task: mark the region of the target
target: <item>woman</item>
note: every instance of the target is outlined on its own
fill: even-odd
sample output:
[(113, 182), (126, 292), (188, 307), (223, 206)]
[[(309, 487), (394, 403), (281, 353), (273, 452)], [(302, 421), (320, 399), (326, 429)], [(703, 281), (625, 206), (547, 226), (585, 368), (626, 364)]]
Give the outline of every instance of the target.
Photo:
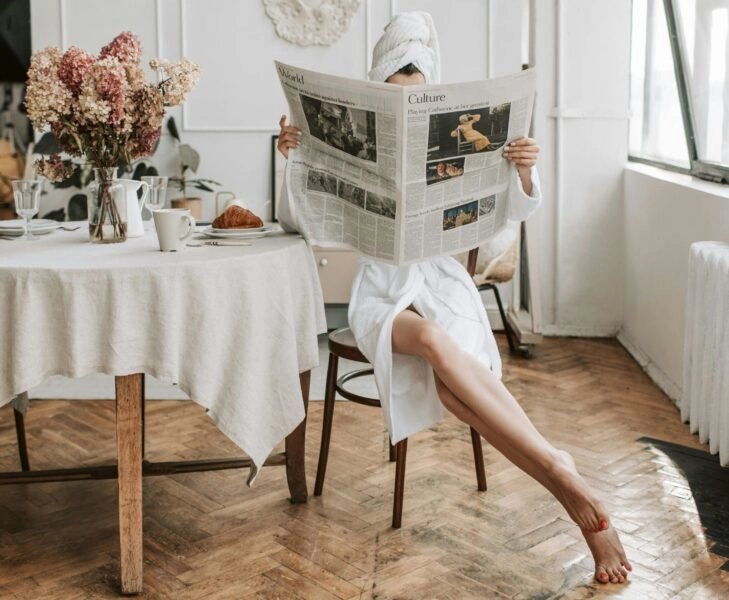
[[(600, 582), (624, 582), (631, 567), (605, 509), (577, 471), (570, 455), (551, 446), (539, 433), (501, 381), (501, 362), (481, 299), (465, 269), (453, 257), (437, 257), (407, 266), (392, 266), (362, 257), (354, 280), (348, 322), (362, 352), (374, 366), (377, 386), (393, 444), (439, 421), (443, 406), (476, 430), (511, 461), (546, 487), (558, 500), (581, 529), (595, 560), (595, 578)], [(425, 12), (397, 14), (375, 46), (369, 79), (400, 85), (439, 83), (439, 48), (431, 16)], [(540, 202), (539, 186), (535, 168), (539, 149), (534, 139), (523, 138), (510, 143), (502, 152), (512, 165), (508, 217), (513, 220), (525, 220)], [(286, 125), (286, 116), (281, 117), (278, 148), (284, 156), (299, 145), (300, 130)], [(283, 197), (278, 218), (290, 227), (297, 225), (286, 221), (290, 211)]]
[(480, 121), (480, 115), (462, 114), (459, 118), (459, 124), (457, 128), (450, 133), (451, 137), (458, 137), (459, 133), (467, 141), (472, 143), (474, 151), (477, 152), (487, 149), (492, 145), (487, 136), (473, 128), (473, 123)]

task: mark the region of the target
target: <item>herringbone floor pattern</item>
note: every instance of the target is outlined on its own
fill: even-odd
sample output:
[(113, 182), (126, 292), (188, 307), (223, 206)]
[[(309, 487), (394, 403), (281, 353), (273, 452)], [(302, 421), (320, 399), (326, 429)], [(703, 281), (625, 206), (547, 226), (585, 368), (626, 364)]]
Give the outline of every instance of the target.
[[(591, 561), (578, 531), (547, 492), (485, 445), (489, 492), (477, 493), (468, 428), (451, 418), (410, 440), (402, 530), (390, 529), (394, 465), (387, 462), (387, 440), (379, 410), (338, 402), (325, 493), (303, 505), (289, 504), (283, 468), (264, 469), (253, 488), (246, 489), (241, 471), (213, 472), (144, 479), (144, 598), (219, 599), (252, 598), (481, 599), (615, 598), (692, 600), (729, 597), (729, 573), (721, 568), (727, 561), (704, 531), (689, 481), (667, 455), (639, 438), (647, 436), (702, 450), (672, 405), (614, 340), (547, 339), (531, 361), (504, 355), (506, 383), (547, 438), (572, 453), (587, 480), (602, 493), (635, 568), (630, 585), (599, 586), (591, 582)], [(114, 598), (118, 593), (118, 562), (116, 481), (0, 486), (0, 597), (23, 599)], [(36, 401), (27, 419), (32, 466), (38, 468), (114, 461), (114, 403), (106, 401)], [(147, 455), (157, 460), (235, 455), (236, 450), (193, 403), (148, 402)], [(10, 407), (0, 408), (0, 470), (18, 469)], [(308, 467), (311, 490), (318, 452), (322, 403), (312, 403), (308, 431)], [(723, 505), (713, 506), (729, 520), (728, 494)]]

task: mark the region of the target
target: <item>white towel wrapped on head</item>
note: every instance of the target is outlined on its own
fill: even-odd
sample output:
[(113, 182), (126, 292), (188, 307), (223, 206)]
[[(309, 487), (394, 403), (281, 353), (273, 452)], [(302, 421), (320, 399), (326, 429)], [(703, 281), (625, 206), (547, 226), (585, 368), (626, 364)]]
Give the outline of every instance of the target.
[(373, 53), (373, 64), (368, 76), (371, 81), (384, 81), (403, 67), (411, 63), (423, 73), (427, 84), (440, 83), (440, 55), (437, 35), (432, 17), (429, 13), (421, 11), (414, 11), (396, 15), (386, 27), (384, 33), (375, 46)]

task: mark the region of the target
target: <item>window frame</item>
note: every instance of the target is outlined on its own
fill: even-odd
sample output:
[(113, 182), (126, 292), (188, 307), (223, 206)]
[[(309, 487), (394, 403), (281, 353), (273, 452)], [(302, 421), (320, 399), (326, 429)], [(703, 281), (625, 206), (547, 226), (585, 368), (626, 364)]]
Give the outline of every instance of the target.
[(690, 167), (689, 169), (657, 159), (652, 159), (629, 153), (628, 160), (659, 167), (668, 170), (688, 174), (706, 180), (729, 185), (729, 165), (701, 159), (698, 155), (694, 112), (688, 78), (689, 70), (687, 66), (685, 44), (681, 30), (678, 25), (677, 14), (677, 8), (674, 0), (663, 0), (677, 88)]

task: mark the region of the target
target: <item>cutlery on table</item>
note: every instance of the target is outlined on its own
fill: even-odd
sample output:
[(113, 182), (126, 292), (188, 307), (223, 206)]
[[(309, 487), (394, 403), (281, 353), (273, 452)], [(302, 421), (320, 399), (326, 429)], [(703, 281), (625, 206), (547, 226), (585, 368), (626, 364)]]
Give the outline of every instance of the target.
[(188, 242), (187, 246), (195, 247), (206, 246), (251, 246), (253, 243), (249, 242), (234, 240), (210, 240), (208, 241), (192, 242)]

